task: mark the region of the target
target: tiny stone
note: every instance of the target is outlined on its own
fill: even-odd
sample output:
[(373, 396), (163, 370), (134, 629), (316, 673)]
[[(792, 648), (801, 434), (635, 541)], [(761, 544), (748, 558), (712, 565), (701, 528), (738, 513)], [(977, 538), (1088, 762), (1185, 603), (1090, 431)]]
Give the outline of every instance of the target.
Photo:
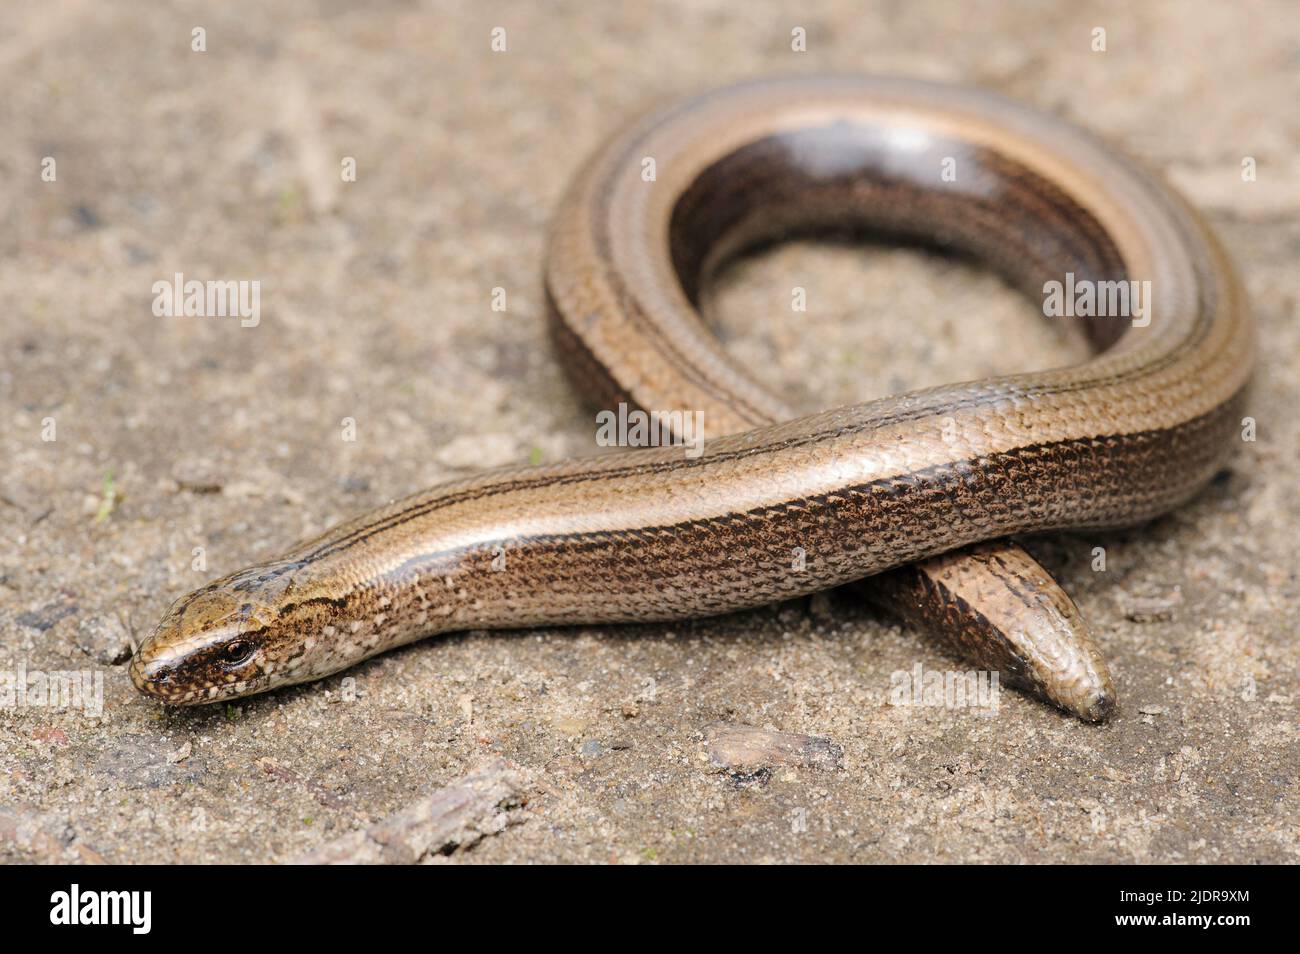
[(345, 493), (352, 494), (367, 493), (370, 489), (370, 483), (367, 477), (361, 476), (347, 476), (341, 482), (342, 489)]

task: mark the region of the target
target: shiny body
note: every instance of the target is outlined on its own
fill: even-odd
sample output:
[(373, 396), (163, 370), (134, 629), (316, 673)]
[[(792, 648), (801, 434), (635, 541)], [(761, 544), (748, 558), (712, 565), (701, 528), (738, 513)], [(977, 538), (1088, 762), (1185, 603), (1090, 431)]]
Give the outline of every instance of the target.
[[(141, 691), (176, 704), (206, 702), (321, 677), (399, 644), (452, 630), (679, 619), (727, 612), (813, 592), (923, 560), (919, 578), (892, 577), (912, 616), (945, 629), (957, 645), (976, 628), (974, 655), (997, 662), (998, 613), (1039, 567), (1016, 546), (996, 541), (966, 555), (950, 551), (1014, 534), (1138, 523), (1185, 502), (1221, 467), (1237, 433), (1253, 355), (1253, 328), (1241, 290), (1219, 246), (1200, 219), (1164, 186), (1074, 127), (987, 94), (906, 80), (807, 77), (758, 82), (704, 94), (649, 118), (611, 140), (576, 178), (554, 222), (545, 278), (558, 340), (574, 374), (605, 408), (620, 400), (655, 411), (704, 410), (707, 439), (698, 458), (671, 447), (495, 471), (436, 487), (347, 523), (267, 564), (247, 568), (177, 601), (131, 665)], [(791, 419), (789, 408), (731, 361), (701, 321), (694, 302), (716, 265), (759, 241), (826, 227), (866, 227), (973, 253), (1038, 300), (1048, 279), (1150, 280), (1154, 296), (1149, 324), (1131, 328), (1124, 318), (1078, 319), (1101, 353), (1074, 367), (943, 386)], [(1016, 596), (1041, 617), (1049, 651), (1032, 636), (1009, 656), (1027, 685), (1087, 718), (1102, 718), (1114, 703), (1103, 664), (1089, 641), (1070, 643), (1074, 604)], [(644, 157), (655, 159), (656, 179), (643, 179)], [(947, 158), (955, 159), (955, 180), (939, 175)]]

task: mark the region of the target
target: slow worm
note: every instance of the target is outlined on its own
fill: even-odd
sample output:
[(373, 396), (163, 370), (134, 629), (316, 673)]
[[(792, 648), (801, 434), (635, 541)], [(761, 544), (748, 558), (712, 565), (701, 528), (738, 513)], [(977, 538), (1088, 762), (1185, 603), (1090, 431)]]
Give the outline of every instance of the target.
[[(243, 569), (176, 601), (130, 664), (138, 689), (171, 704), (205, 703), (319, 678), (401, 644), (447, 631), (683, 619), (754, 607), (869, 577), (882, 601), (939, 632), (969, 658), (1086, 719), (1103, 720), (1116, 705), (1109, 674), (1073, 603), (1008, 535), (1137, 524), (1188, 501), (1224, 463), (1241, 420), (1255, 342), (1249, 309), (1231, 266), (1204, 222), (1161, 182), (1069, 124), (986, 93), (910, 80), (804, 76), (753, 82), (686, 99), (632, 126), (603, 146), (574, 180), (555, 217), (544, 275), (555, 335), (572, 375), (602, 405), (703, 414), (707, 438), (698, 457), (673, 446), (633, 450), (543, 466), (506, 468), (447, 483), (361, 516), (268, 562)], [(728, 356), (698, 316), (699, 291), (719, 264), (760, 242), (802, 232), (846, 228), (871, 230), (973, 254), (1041, 303), (1048, 282), (1150, 282), (1147, 311), (1076, 319), (1097, 352), (1077, 366), (942, 386), (799, 417)]]

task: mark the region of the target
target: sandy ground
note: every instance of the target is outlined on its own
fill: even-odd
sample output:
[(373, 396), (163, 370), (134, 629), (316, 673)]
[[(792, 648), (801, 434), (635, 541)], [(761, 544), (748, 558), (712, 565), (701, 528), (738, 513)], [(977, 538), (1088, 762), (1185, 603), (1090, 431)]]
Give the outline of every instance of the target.
[[(1295, 862), (1300, 856), (1296, 538), (1300, 329), (1300, 15), (1293, 3), (999, 4), (699, 2), (672, 6), (400, 2), (148, 3), (45, 2), (8, 9), (0, 28), (0, 345), (0, 672), (86, 671), (103, 679), (103, 714), (26, 704), (0, 709), (0, 860), (279, 861), (381, 821), (488, 763), (514, 771), (509, 821), (433, 848), (451, 861)], [(955, 666), (936, 646), (842, 594), (670, 627), (467, 634), (418, 644), (332, 678), (228, 706), (170, 712), (134, 693), (121, 660), (176, 596), (370, 506), (480, 466), (592, 452), (593, 427), (548, 349), (538, 272), (547, 217), (580, 159), (622, 121), (668, 97), (750, 75), (831, 69), (892, 72), (987, 85), (1094, 128), (1173, 179), (1212, 220), (1243, 272), (1265, 342), (1252, 409), (1259, 436), (1194, 504), (1147, 527), (1119, 534), (1054, 536), (1030, 543), (1094, 622), (1121, 692), (1121, 713), (1106, 727), (1087, 726), (1009, 691), (996, 711), (886, 705), (891, 672)], [(913, 250), (817, 243), (786, 246), (733, 267), (709, 303), (729, 349), (812, 408), (925, 384), (1052, 364), (1072, 354), (999, 279), (966, 264)], [(261, 323), (155, 317), (152, 284), (174, 275), (261, 281)], [(808, 288), (809, 312), (790, 321), (792, 286)], [(1242, 182), (1242, 157), (1257, 159), (1258, 181)], [(789, 49), (793, 27), (806, 28), (807, 52)], [(494, 26), (506, 28), (507, 52), (489, 49)], [(507, 290), (508, 311), (491, 311), (492, 288)], [(1090, 568), (1093, 546), (1107, 548), (1106, 572)], [(1089, 49), (1095, 26), (1107, 29), (1106, 52)], [(356, 159), (356, 182), (341, 181), (343, 157)], [(206, 29), (206, 53), (191, 50), (193, 28)]]

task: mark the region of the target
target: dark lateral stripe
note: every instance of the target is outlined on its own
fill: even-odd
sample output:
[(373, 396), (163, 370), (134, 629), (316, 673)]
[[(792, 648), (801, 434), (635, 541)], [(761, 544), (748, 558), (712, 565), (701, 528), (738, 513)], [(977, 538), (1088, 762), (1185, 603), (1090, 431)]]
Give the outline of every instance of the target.
[[(889, 477), (836, 490), (835, 494), (871, 493), (884, 487), (910, 483), (916, 485), (936, 481), (940, 475), (949, 474), (963, 481), (978, 481), (984, 473), (1017, 461), (1053, 452), (1074, 454), (1107, 441), (1129, 447), (1139, 447), (1157, 440), (1176, 440), (1188, 434), (1194, 434), (1212, 424), (1235, 414), (1244, 393), (1244, 387), (1227, 401), (1207, 413), (1173, 427), (1098, 438), (1080, 438), (1026, 445), (1000, 454), (943, 463), (917, 472)], [(476, 497), (507, 493), (520, 487), (512, 483), (481, 488), (476, 491), (439, 497), (428, 501), (414, 512), (400, 514), (392, 519), (360, 529), (342, 541), (333, 541), (303, 559), (311, 560), (343, 550), (402, 523)], [(530, 543), (546, 543), (560, 540), (571, 541), (584, 539), (607, 540), (613, 534), (628, 532), (655, 534), (702, 526), (704, 522), (695, 520), (633, 528), (623, 531), (600, 531), (587, 534), (525, 538)], [(764, 517), (796, 507), (827, 503), (827, 495), (816, 495), (748, 511), (721, 516), (728, 520)], [(593, 479), (602, 475), (567, 475), (574, 478)]]
[[(616, 530), (540, 535), (517, 539), (520, 548), (561, 547), (568, 553), (588, 553), (606, 550), (613, 539), (626, 537), (676, 539), (695, 531), (711, 531), (721, 524), (730, 529), (748, 527), (770, 539), (772, 519), (786, 515), (791, 509), (810, 510), (830, 507), (845, 499), (888, 499), (891, 495), (928, 494), (948, 499), (959, 492), (977, 497), (982, 489), (990, 500), (1003, 499), (984, 486), (993, 483), (997, 472), (1032, 466), (1032, 461), (1068, 458), (1076, 461), (1102, 453), (1102, 445), (1113, 445), (1104, 452), (1116, 472), (1110, 478), (1118, 484), (1130, 485), (1133, 477), (1127, 472), (1160, 445), (1235, 427), (1241, 394), (1208, 414), (1172, 428), (1147, 431), (1121, 437), (1073, 439), (1029, 445), (996, 455), (937, 465), (914, 473), (845, 486), (830, 492), (714, 517)], [(1223, 456), (1227, 450), (1214, 450), (1215, 441), (1201, 440), (1206, 462)], [(750, 555), (763, 549), (751, 550), (740, 544), (726, 547), (727, 552)], [(1060, 528), (1091, 525), (1061, 521)], [(1185, 473), (1186, 467), (1164, 474), (1166, 478)], [(457, 552), (471, 552), (477, 548), (458, 548)], [(1153, 477), (1148, 480), (1159, 484), (1161, 478)]]
[(327, 605), (336, 609), (345, 607), (348, 601), (346, 597), (324, 596), (317, 596), (295, 602), (288, 602), (279, 606), (277, 611), (279, 616), (286, 616), (298, 608), (315, 605)]
[[(415, 504), (379, 522), (359, 528), (344, 538), (329, 541), (300, 558), (310, 560), (330, 555), (371, 537), (379, 532), (396, 527), (445, 507), (477, 499), (528, 489), (541, 489), (585, 483), (593, 480), (612, 479), (660, 474), (683, 468), (730, 461), (769, 451), (774, 445), (763, 444), (718, 454), (708, 454), (697, 459), (682, 458), (591, 472), (581, 472), (517, 478), (440, 496)], [(798, 438), (781, 442), (781, 448), (799, 448), (822, 440), (859, 433), (869, 428), (889, 426), (940, 413), (937, 407), (925, 407), (870, 420), (861, 424), (808, 434)], [(1007, 397), (1006, 393), (993, 393), (962, 400), (943, 406), (942, 411), (964, 410), (994, 403)], [(1063, 394), (1076, 388), (1061, 388)]]

